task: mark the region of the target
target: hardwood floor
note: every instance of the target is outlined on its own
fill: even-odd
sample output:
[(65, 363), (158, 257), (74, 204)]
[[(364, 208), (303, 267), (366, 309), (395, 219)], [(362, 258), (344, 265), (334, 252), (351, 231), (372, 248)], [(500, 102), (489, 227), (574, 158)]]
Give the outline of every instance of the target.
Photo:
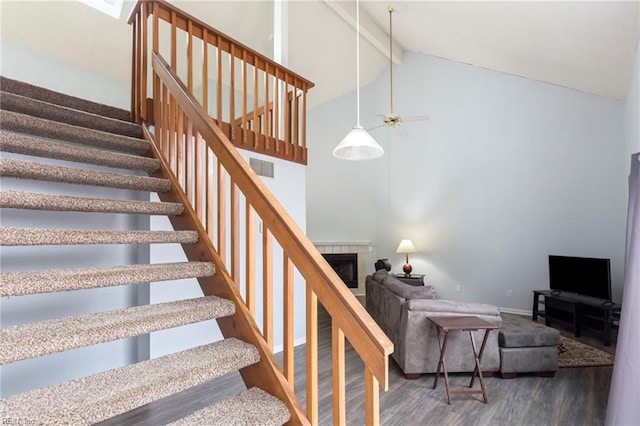
[[(505, 381), (497, 376), (485, 378), (489, 401), (484, 405), (481, 395), (452, 395), (452, 406), (447, 405), (443, 380), (439, 381), (437, 390), (432, 389), (434, 374), (422, 375), (418, 380), (406, 380), (400, 368), (390, 360), (390, 389), (380, 395), (381, 412), (380, 420), (383, 425), (604, 425), (612, 367), (570, 368), (559, 369), (554, 378), (545, 378), (534, 375), (522, 375)], [(201, 406), (243, 390), (244, 386), (238, 374), (234, 373), (168, 398), (142, 407), (109, 420), (103, 425), (159, 425), (178, 419)], [(330, 318), (320, 310), (319, 317), (319, 349), (320, 425), (332, 425)], [(362, 363), (351, 347), (347, 344), (346, 364), (347, 425), (364, 425), (364, 372)], [(299, 346), (295, 352), (296, 370), (295, 391), (305, 407), (305, 346)], [(595, 336), (584, 333), (585, 337), (577, 339), (613, 353), (616, 341), (614, 336), (611, 347), (604, 347)], [(451, 374), (450, 379), (452, 387), (463, 387), (468, 385), (470, 374)], [(571, 335), (570, 329), (560, 328), (562, 334)]]

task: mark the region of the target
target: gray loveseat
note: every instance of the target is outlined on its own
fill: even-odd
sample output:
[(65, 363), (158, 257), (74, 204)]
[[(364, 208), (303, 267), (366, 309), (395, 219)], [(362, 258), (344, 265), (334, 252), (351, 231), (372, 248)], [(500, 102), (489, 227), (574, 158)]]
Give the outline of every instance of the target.
[[(426, 319), (430, 316), (453, 316), (474, 315), (499, 326), (503, 322), (497, 307), (484, 304), (467, 303), (435, 299), (435, 293), (432, 286), (423, 286), (417, 287), (405, 284), (383, 269), (366, 277), (366, 309), (395, 345), (395, 352), (391, 355), (403, 371), (406, 378), (417, 378), (421, 373), (436, 373), (440, 353), (436, 327)], [(475, 365), (468, 332), (451, 332), (448, 340), (445, 360), (448, 372), (473, 372)], [(498, 371), (500, 365), (500, 359), (498, 341), (498, 332), (495, 330), (490, 333), (481, 363), (482, 372)], [(484, 331), (473, 332), (479, 349)]]

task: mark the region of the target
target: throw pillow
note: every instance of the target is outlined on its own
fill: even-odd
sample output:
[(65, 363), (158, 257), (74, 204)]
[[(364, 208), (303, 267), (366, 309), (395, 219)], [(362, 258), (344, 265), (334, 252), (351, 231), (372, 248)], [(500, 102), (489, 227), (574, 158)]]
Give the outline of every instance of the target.
[(372, 278), (377, 282), (382, 284), (384, 279), (390, 275), (386, 269), (382, 269), (377, 271), (372, 274)]
[(417, 286), (413, 286), (402, 282), (393, 276), (390, 275), (382, 280), (383, 286), (393, 293), (407, 300), (416, 299), (435, 299), (435, 293), (433, 285)]

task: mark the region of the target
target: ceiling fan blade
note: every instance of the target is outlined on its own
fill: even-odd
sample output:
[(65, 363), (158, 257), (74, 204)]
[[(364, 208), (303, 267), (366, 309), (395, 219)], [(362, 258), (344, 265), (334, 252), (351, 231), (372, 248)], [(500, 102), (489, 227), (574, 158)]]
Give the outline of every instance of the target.
[(408, 132), (401, 126), (397, 126), (393, 128), (397, 131), (397, 132), (402, 138), (406, 138), (408, 136)]
[(382, 127), (385, 127), (385, 124), (382, 124), (368, 128), (364, 129), (367, 131), (370, 131), (375, 130)]
[(429, 120), (430, 117), (427, 115), (420, 115), (418, 116), (414, 116), (406, 118), (403, 118), (404, 123), (405, 122), (418, 121), (425, 121)]

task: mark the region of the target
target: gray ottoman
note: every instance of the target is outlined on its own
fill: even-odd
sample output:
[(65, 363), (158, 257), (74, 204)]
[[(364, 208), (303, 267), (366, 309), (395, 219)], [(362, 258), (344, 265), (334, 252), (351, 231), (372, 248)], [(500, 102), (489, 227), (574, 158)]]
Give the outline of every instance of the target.
[(560, 342), (560, 333), (556, 330), (526, 318), (509, 315), (504, 315), (502, 325), (498, 335), (501, 364), (500, 371), (502, 378), (513, 378), (518, 373), (530, 373), (534, 372), (547, 377), (553, 377), (558, 368), (558, 351), (557, 347)]

